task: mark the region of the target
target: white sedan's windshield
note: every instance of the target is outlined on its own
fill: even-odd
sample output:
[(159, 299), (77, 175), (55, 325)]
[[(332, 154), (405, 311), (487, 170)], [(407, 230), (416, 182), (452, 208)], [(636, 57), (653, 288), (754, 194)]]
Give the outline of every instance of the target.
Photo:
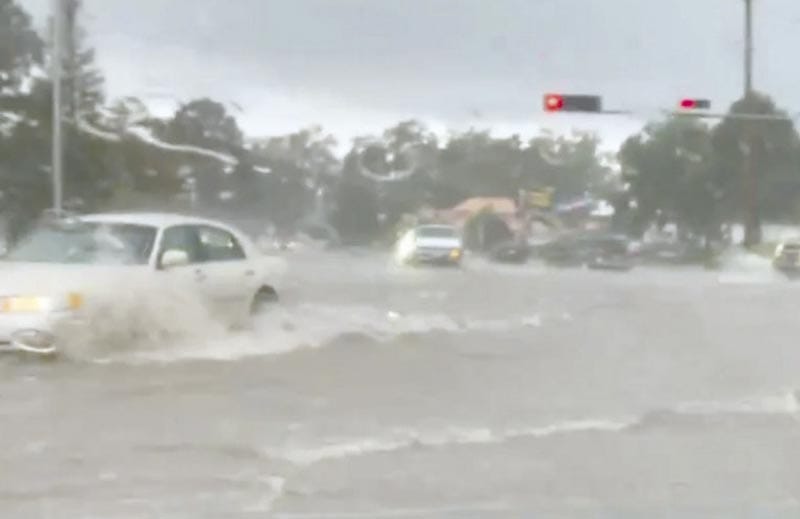
[(5, 261), (41, 263), (72, 264), (147, 264), (155, 241), (156, 231), (155, 227), (127, 224), (84, 223), (76, 227), (47, 226), (37, 229), (24, 239), (5, 256)]
[(421, 227), (417, 229), (417, 234), (419, 237), (430, 238), (454, 238), (458, 237), (458, 233), (454, 228), (445, 226), (428, 226), (426, 227)]

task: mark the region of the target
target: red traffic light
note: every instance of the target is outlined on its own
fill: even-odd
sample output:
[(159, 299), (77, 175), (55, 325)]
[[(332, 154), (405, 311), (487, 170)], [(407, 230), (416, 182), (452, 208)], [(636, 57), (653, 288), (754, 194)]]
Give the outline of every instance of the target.
[(555, 94), (551, 93), (544, 95), (543, 102), (544, 110), (548, 112), (555, 112), (559, 111), (570, 112), (602, 112), (602, 102), (600, 96), (588, 95), (562, 94)]
[(710, 101), (706, 99), (684, 98), (679, 103), (680, 108), (685, 110), (706, 109), (710, 109)]
[(556, 94), (546, 94), (544, 97), (544, 109), (547, 111), (558, 111), (564, 108), (564, 100), (563, 96)]

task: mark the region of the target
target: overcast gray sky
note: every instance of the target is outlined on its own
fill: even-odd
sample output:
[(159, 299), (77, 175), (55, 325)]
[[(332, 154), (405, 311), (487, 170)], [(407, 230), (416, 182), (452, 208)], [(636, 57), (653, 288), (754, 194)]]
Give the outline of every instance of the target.
[[(657, 108), (674, 106), (680, 96), (709, 96), (717, 107), (724, 109), (742, 90), (742, 0), (89, 0), (85, 0), (87, 26), (105, 72), (110, 96), (138, 95), (164, 110), (178, 99), (208, 96), (242, 105), (241, 123), (248, 133), (259, 135), (285, 132), (317, 122), (344, 138), (374, 131), (402, 118), (417, 117), (437, 127), (492, 127), (499, 133), (533, 133), (541, 124), (561, 130), (573, 126), (596, 130), (614, 142), (640, 122), (609, 117), (547, 116), (540, 113), (541, 94), (547, 90), (603, 94), (607, 107), (641, 109), (643, 118), (654, 115)], [(785, 107), (800, 112), (800, 76), (796, 56), (800, 43), (800, 0), (756, 0), (756, 87), (773, 95)], [(42, 25), (51, 0), (22, 0)]]

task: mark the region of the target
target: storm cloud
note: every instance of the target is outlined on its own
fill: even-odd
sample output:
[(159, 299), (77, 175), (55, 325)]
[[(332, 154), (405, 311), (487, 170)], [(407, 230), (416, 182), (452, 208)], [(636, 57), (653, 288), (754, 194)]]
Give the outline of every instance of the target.
[[(344, 134), (367, 132), (402, 118), (416, 117), (443, 126), (464, 127), (470, 125), (510, 129), (531, 128), (554, 122), (541, 114), (540, 99), (544, 91), (570, 91), (602, 94), (609, 108), (629, 108), (641, 111), (635, 120), (571, 117), (566, 124), (593, 127), (605, 132), (624, 129), (656, 114), (658, 108), (674, 106), (679, 97), (692, 95), (712, 98), (717, 108), (726, 108), (742, 91), (742, 0), (671, 0), (664, 2), (633, 0), (234, 0), (85, 0), (85, 22), (107, 78), (110, 95), (140, 95), (156, 106), (170, 107), (178, 100), (207, 95), (242, 106), (241, 122), (250, 133), (274, 133), (317, 122)], [(800, 111), (800, 72), (794, 68), (794, 55), (800, 39), (800, 3), (795, 0), (756, 0), (756, 87), (775, 96), (781, 106)], [(21, 2), (34, 12), (43, 27), (50, 0), (28, 0)]]

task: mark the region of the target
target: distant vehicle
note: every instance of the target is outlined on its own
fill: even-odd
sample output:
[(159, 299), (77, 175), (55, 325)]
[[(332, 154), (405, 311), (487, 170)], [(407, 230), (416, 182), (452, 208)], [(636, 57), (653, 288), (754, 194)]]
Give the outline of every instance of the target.
[(460, 233), (455, 227), (447, 225), (422, 225), (406, 232), (397, 243), (395, 252), (398, 260), (406, 264), (419, 264), (423, 263), (456, 266), (460, 265), (463, 255), (463, 243)]
[[(165, 296), (168, 289), (176, 288), (207, 309), (212, 318), (229, 325), (240, 324), (278, 298), (271, 279), (275, 269), (248, 238), (237, 230), (217, 221), (160, 213), (101, 214), (51, 220), (40, 226), (4, 254), (0, 263), (0, 349), (42, 354), (55, 354), (62, 343), (77, 335), (91, 337), (95, 326), (114, 326), (100, 322), (110, 320), (109, 315), (127, 318), (125, 304), (145, 304), (148, 299)], [(174, 318), (179, 318), (183, 308), (176, 304)]]
[(639, 258), (644, 263), (660, 265), (684, 265), (702, 263), (707, 259), (707, 253), (701, 245), (692, 242), (684, 241), (658, 241), (644, 244), (639, 252)]
[(590, 257), (587, 263), (587, 267), (594, 270), (605, 270), (624, 271), (631, 270), (634, 266), (634, 254), (633, 245), (626, 237), (613, 235), (609, 235), (593, 239), (588, 241), (589, 251)]
[(548, 264), (563, 267), (585, 267), (601, 270), (630, 270), (634, 265), (634, 252), (632, 243), (625, 236), (588, 234), (567, 236), (536, 247), (534, 252)]
[(520, 264), (527, 262), (532, 253), (531, 246), (523, 241), (515, 240), (501, 243), (490, 250), (489, 254), (489, 258), (493, 261), (501, 263)]
[(800, 276), (800, 239), (781, 242), (776, 248), (773, 259), (773, 267), (778, 270), (791, 277), (796, 277)]

